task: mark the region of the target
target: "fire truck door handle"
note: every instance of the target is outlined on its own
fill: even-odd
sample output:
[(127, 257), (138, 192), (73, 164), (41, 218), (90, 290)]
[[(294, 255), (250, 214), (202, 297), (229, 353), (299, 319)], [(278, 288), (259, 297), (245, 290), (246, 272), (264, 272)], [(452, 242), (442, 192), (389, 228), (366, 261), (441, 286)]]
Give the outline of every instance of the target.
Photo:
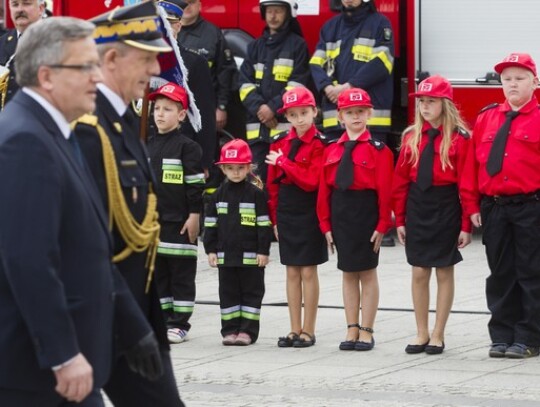
[(500, 76), (498, 73), (494, 72), (487, 72), (485, 76), (483, 77), (476, 78), (476, 82), (479, 83), (483, 83), (487, 84), (492, 83), (500, 83)]

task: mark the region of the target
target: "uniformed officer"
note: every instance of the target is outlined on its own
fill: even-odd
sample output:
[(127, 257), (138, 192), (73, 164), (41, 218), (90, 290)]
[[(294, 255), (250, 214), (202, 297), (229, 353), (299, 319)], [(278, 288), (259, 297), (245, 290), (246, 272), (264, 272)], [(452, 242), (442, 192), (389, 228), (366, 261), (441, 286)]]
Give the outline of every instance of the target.
[(218, 130), (222, 130), (227, 124), (227, 110), (231, 96), (231, 91), (233, 87), (233, 81), (236, 76), (236, 65), (230, 49), (221, 31), (221, 29), (203, 18), (200, 13), (201, 7), (201, 0), (187, 0), (188, 5), (184, 10), (181, 21), (182, 29), (178, 35), (178, 42), (185, 47), (197, 52), (206, 59), (211, 72), (213, 88), (216, 96), (216, 124)]
[(300, 27), (296, 19), (297, 11), (297, 0), (260, 0), (259, 4), (262, 17), (267, 24), (262, 36), (248, 45), (248, 54), (240, 69), (240, 98), (246, 109), (246, 137), (253, 155), (253, 160), (257, 167), (257, 173), (263, 181), (267, 180), (265, 158), (269, 151), (269, 146), (272, 140), (280, 133), (289, 129), (290, 125), (282, 114), (278, 114), (278, 109), (282, 107), (282, 95), (288, 88), (300, 84), (306, 86), (309, 80), (309, 70), (308, 66), (309, 58), (306, 42), (302, 37)]
[(14, 57), (19, 38), (28, 27), (33, 23), (41, 19), (45, 8), (45, 0), (12, 0), (10, 3), (10, 16), (15, 28), (7, 31), (0, 39), (0, 65), (9, 69), (0, 74), (1, 109), (7, 103), (19, 88), (15, 78), (15, 70)]
[[(80, 139), (82, 150), (89, 168), (95, 179), (109, 214), (109, 223), (113, 228), (115, 251), (114, 260), (134, 296), (153, 328), (159, 342), (164, 373), (158, 380), (150, 381), (130, 372), (122, 351), (127, 345), (129, 338), (117, 344), (119, 353), (110, 378), (104, 389), (115, 406), (184, 406), (179, 396), (172, 369), (166, 332), (158, 297), (152, 277), (152, 268), (158, 242), (159, 226), (157, 222), (156, 197), (153, 191), (154, 177), (149, 165), (147, 152), (139, 138), (139, 123), (129, 106), (131, 101), (142, 97), (151, 77), (159, 75), (160, 67), (157, 58), (159, 52), (168, 52), (172, 50), (162, 37), (160, 20), (154, 2), (143, 2), (132, 6), (121, 8), (91, 19), (97, 25), (94, 35), (100, 57), (103, 82), (98, 87), (95, 117), (80, 118), (75, 130)], [(130, 321), (116, 320), (118, 326), (127, 325)]]
[(540, 109), (534, 93), (538, 85), (536, 65), (529, 54), (513, 53), (495, 66), (495, 71), (501, 75), (502, 88), (506, 99), (504, 103), (490, 105), (482, 110), (476, 120), (462, 183), (464, 206), (474, 225), (483, 227), (483, 240), (491, 273), (486, 282), (486, 294), (491, 316), (488, 326), (492, 342), (489, 357), (525, 358), (539, 355), (540, 339), (540, 173), (537, 166), (540, 161)]

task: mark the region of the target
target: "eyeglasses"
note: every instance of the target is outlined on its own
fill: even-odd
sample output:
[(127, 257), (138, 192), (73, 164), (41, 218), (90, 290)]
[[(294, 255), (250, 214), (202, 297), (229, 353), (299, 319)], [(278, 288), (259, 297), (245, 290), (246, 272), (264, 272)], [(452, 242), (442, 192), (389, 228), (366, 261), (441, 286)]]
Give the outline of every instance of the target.
[(67, 69), (76, 70), (80, 71), (84, 73), (92, 73), (99, 70), (101, 68), (101, 64), (99, 63), (87, 63), (83, 64), (56, 64), (46, 65), (50, 68), (57, 69)]

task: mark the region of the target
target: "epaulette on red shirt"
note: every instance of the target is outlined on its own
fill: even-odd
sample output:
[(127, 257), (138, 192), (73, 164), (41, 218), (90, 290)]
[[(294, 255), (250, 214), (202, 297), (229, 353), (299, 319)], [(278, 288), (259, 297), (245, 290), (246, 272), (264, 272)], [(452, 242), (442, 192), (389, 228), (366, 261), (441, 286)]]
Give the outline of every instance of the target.
[(288, 135), (289, 132), (288, 131), (284, 131), (282, 132), (277, 134), (276, 136), (272, 137), (272, 139), (271, 144), (272, 144), (284, 138)]
[(456, 132), (464, 138), (467, 139), (471, 138), (470, 137), (470, 133), (468, 131), (461, 127), (457, 126), (455, 130), (455, 132)]
[(372, 139), (369, 140), (369, 141), (377, 150), (381, 150), (384, 149), (385, 145), (385, 143), (381, 141)]
[(316, 135), (314, 136), (317, 138), (325, 145), (327, 145), (331, 143), (333, 141), (337, 141), (337, 139), (335, 140), (331, 140), (325, 135), (324, 134), (317, 131)]
[(494, 108), (500, 105), (498, 104), (500, 103), (493, 103), (491, 104), (486, 106), (479, 111), (479, 115), (480, 114), (486, 111)]

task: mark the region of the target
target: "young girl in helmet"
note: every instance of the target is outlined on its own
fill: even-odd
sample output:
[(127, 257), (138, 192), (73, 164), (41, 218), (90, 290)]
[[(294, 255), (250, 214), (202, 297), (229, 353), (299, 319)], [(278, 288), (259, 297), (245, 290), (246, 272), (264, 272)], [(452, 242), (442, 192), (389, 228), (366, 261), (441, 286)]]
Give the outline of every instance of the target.
[(185, 118), (188, 99), (185, 89), (174, 83), (168, 83), (149, 95), (150, 100), (154, 101), (154, 119), (158, 133), (148, 141), (148, 148), (151, 165), (157, 177), (156, 189), (159, 217), (161, 226), (160, 237), (155, 265), (156, 273), (156, 282), (161, 305), (167, 326), (167, 335), (170, 343), (180, 343), (186, 340), (191, 325), (189, 321), (194, 309), (195, 299), (195, 283), (198, 251), (197, 242), (199, 231), (199, 219), (202, 208), (202, 194), (205, 182), (201, 164), (202, 150), (198, 144), (180, 132), (180, 126)]
[(236, 345), (243, 346), (253, 344), (258, 339), (261, 305), (265, 290), (264, 279), (264, 268), (268, 263), (270, 246), (272, 238), (272, 226), (269, 216), (265, 193), (260, 187), (253, 184), (249, 179), (252, 173), (252, 157), (248, 144), (239, 138), (227, 143), (222, 147), (219, 165), (227, 180), (214, 193), (205, 211), (205, 225), (204, 244), (210, 266), (219, 268), (219, 289), (223, 345)]
[[(275, 234), (279, 244), (281, 263), (286, 265), (287, 279), (287, 296), (291, 326), (291, 331), (287, 336), (278, 338), (278, 347), (308, 347), (315, 344), (315, 325), (318, 306), (319, 288), (317, 265), (328, 261), (328, 255), (324, 237), (317, 226), (316, 203), (324, 146), (314, 123), (317, 112), (314, 96), (306, 87), (296, 87), (283, 94), (283, 107), (279, 110), (293, 126), (289, 133), (284, 134), (273, 143), (265, 162), (269, 165), (267, 186), (271, 219), (274, 225)], [(304, 306), (304, 319), (302, 324), (302, 302)]]
[[(331, 251), (336, 247), (338, 256), (338, 268), (343, 271), (343, 297), (347, 327), (346, 339), (338, 346), (342, 350), (368, 351), (374, 348), (373, 328), (378, 305), (379, 293), (378, 281), (376, 268), (378, 264), (379, 250), (383, 236), (392, 225), (390, 200), (393, 165), (393, 153), (380, 141), (372, 139), (371, 135), (366, 126), (372, 112), (372, 104), (368, 93), (362, 89), (352, 88), (341, 93), (337, 99), (338, 117), (346, 130), (336, 143), (329, 145), (324, 154), (317, 206), (317, 211), (321, 230), (325, 235)], [(359, 315), (360, 304), (362, 317), (360, 322)]]
[[(412, 267), (412, 292), (417, 328), (417, 336), (404, 350), (411, 354), (425, 352), (429, 354), (441, 354), (445, 348), (444, 331), (454, 297), (454, 265), (463, 259), (458, 250), (471, 242), (471, 221), (461, 208), (458, 191), (469, 143), (469, 135), (452, 99), (453, 94), (450, 82), (441, 76), (435, 75), (421, 82), (414, 96), (418, 98), (415, 123), (405, 130), (399, 158), (396, 166), (393, 184), (393, 209), (395, 214), (398, 238), (401, 244), (405, 245), (407, 260)], [(430, 336), (428, 324), (429, 300), (429, 284), (432, 266), (436, 269), (438, 287), (435, 326)]]

